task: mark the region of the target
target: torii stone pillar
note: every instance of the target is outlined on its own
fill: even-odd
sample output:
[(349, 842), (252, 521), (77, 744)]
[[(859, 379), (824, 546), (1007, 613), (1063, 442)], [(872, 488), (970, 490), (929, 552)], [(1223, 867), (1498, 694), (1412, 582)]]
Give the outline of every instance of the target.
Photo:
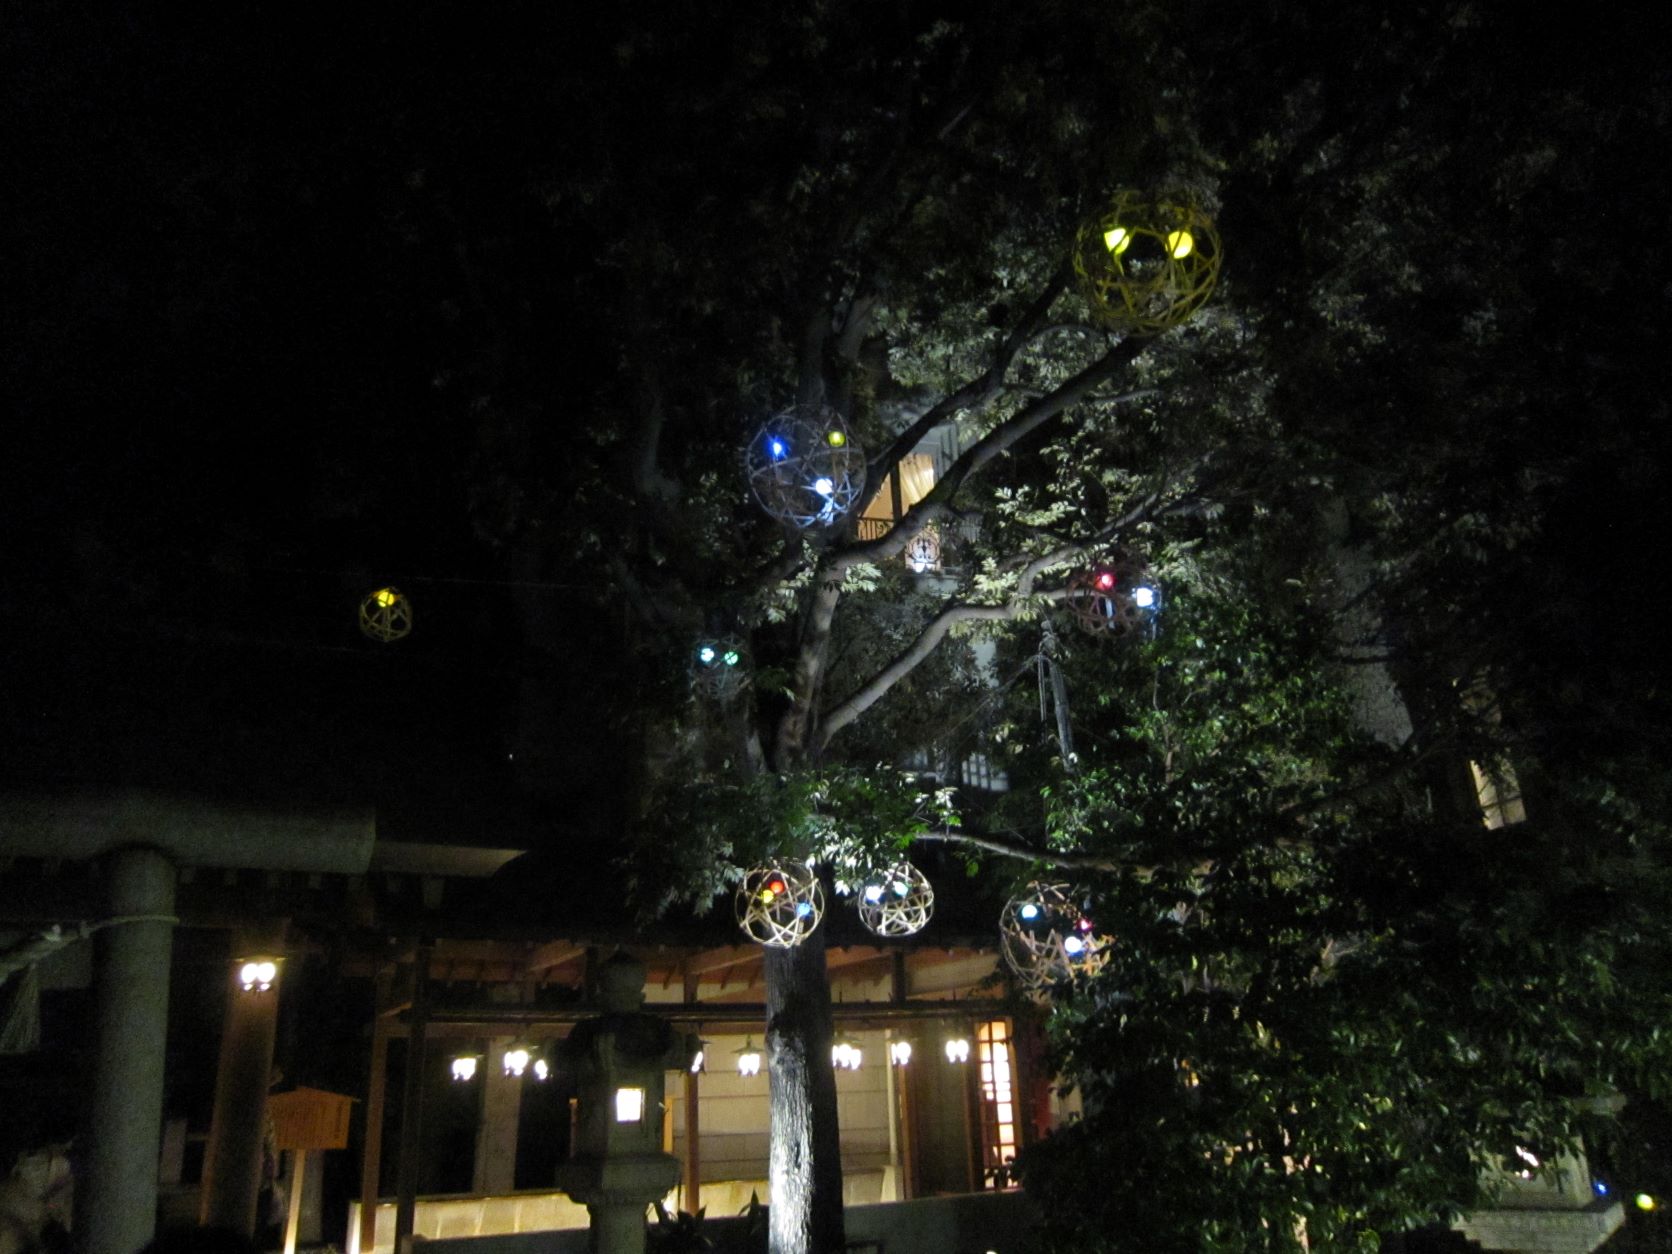
[(170, 962), (177, 866), (190, 866), (362, 874), (369, 863), (376, 832), (370, 811), (230, 805), (198, 797), (125, 790), (84, 790), (69, 794), (0, 794), (0, 828), (7, 854), (22, 857), (103, 860), (108, 884), (106, 924), (98, 935), (95, 1011), (96, 1036), (84, 1169), (77, 1183), (75, 1242), (82, 1254), (135, 1254), (155, 1236)]
[(176, 870), (169, 858), (154, 848), (119, 848), (105, 859), (110, 917), (119, 920), (98, 934), (95, 1015), (95, 1047), (85, 1168), (76, 1193), (76, 1240), (84, 1254), (134, 1254), (154, 1238), (158, 1190), (164, 1071)]

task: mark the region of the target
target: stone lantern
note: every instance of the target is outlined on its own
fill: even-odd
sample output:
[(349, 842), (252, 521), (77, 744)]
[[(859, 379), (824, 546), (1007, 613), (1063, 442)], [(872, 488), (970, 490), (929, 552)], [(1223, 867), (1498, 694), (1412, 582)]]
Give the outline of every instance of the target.
[(643, 1012), (645, 967), (626, 953), (617, 953), (601, 966), (597, 994), (604, 1014), (578, 1024), (563, 1045), (564, 1058), (577, 1080), (577, 1126), (570, 1159), (559, 1170), (558, 1183), (571, 1197), (587, 1206), (591, 1219), (590, 1249), (596, 1254), (644, 1254), (646, 1206), (663, 1198), (679, 1179), (679, 1161), (661, 1150), (665, 1071), (688, 1069), (700, 1048), (698, 1037), (678, 1033), (661, 1017)]

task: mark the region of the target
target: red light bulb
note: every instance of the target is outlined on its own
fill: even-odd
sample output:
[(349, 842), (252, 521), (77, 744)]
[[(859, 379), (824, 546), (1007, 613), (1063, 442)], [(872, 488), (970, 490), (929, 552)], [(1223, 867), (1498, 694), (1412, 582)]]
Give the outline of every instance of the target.
[(767, 890), (774, 894), (782, 894), (785, 890), (785, 885), (783, 881), (779, 879), (774, 879), (768, 882), (767, 886)]
[(1113, 588), (1115, 584), (1115, 577), (1113, 573), (1108, 571), (1103, 571), (1098, 573), (1095, 582), (1097, 587), (1101, 590), (1107, 591)]

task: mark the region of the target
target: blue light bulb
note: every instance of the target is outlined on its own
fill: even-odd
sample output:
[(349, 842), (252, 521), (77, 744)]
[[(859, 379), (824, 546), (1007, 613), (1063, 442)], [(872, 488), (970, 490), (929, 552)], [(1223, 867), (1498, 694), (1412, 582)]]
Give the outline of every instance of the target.
[(716, 653), (715, 649), (709, 645), (705, 645), (700, 648), (698, 653), (699, 661), (706, 665), (711, 663), (715, 660)]
[(773, 461), (778, 461), (784, 459), (788, 452), (787, 444), (778, 436), (769, 436), (767, 443), (768, 452)]
[(896, 895), (902, 897), (907, 896), (910, 890), (909, 884), (902, 880), (896, 880), (893, 885), (893, 889)]
[(1031, 921), (1038, 918), (1040, 914), (1040, 910), (1039, 906), (1033, 903), (1027, 903), (1022, 906), (1019, 911), (1020, 917), (1024, 920)]
[(1072, 957), (1077, 957), (1085, 951), (1085, 944), (1077, 935), (1071, 935), (1063, 940), (1063, 948), (1065, 953)]
[(867, 885), (864, 891), (864, 899), (869, 903), (873, 904), (881, 900), (883, 893), (883, 889), (878, 885)]
[(812, 907), (810, 903), (804, 901), (797, 903), (795, 910), (796, 917), (805, 918), (811, 915), (812, 911)]

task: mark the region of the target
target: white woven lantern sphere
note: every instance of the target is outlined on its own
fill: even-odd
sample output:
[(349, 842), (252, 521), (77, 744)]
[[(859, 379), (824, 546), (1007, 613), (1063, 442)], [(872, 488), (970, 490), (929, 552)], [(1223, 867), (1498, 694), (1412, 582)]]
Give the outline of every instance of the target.
[(382, 643), (389, 643), (403, 638), (411, 632), (413, 624), (413, 613), (410, 599), (393, 587), (381, 587), (367, 594), (359, 605), (359, 628), (367, 637)]
[(839, 520), (859, 502), (865, 484), (865, 456), (840, 415), (828, 407), (797, 408), (784, 411), (763, 425), (747, 446), (745, 461), (751, 488), (762, 507), (777, 520), (800, 529), (828, 526)]
[(1138, 334), (1155, 334), (1184, 322), (1206, 302), (1217, 281), (1221, 257), (1220, 240), (1212, 220), (1185, 195), (1156, 196), (1130, 190), (1118, 192), (1107, 209), (1084, 222), (1077, 235), (1073, 267), (1096, 317), (1108, 327)]
[(1034, 883), (1007, 903), (1001, 915), (1000, 931), (1003, 954), (1022, 986), (1031, 993), (1042, 994), (1056, 986), (1095, 974), (1108, 959), (1112, 939), (1097, 933), (1092, 924), (1069, 895), (1068, 885)]
[(909, 862), (901, 861), (879, 874), (867, 877), (858, 892), (858, 914), (863, 925), (874, 934), (886, 937), (901, 937), (915, 934), (925, 927), (933, 913), (934, 897), (932, 886), (924, 874)]
[(1150, 633), (1154, 628), (1161, 606), (1161, 592), (1142, 561), (1129, 556), (1117, 556), (1099, 562), (1072, 575), (1067, 583), (1063, 605), (1079, 626), (1091, 633), (1117, 637)]
[(740, 928), (757, 943), (770, 947), (790, 948), (800, 944), (815, 930), (822, 916), (824, 905), (823, 889), (813, 869), (802, 863), (786, 861), (752, 869), (745, 876), (737, 891), (735, 902), (736, 915)]
[(724, 703), (732, 699), (748, 685), (747, 656), (741, 641), (733, 636), (701, 639), (693, 648), (691, 662), (692, 689), (698, 696)]

